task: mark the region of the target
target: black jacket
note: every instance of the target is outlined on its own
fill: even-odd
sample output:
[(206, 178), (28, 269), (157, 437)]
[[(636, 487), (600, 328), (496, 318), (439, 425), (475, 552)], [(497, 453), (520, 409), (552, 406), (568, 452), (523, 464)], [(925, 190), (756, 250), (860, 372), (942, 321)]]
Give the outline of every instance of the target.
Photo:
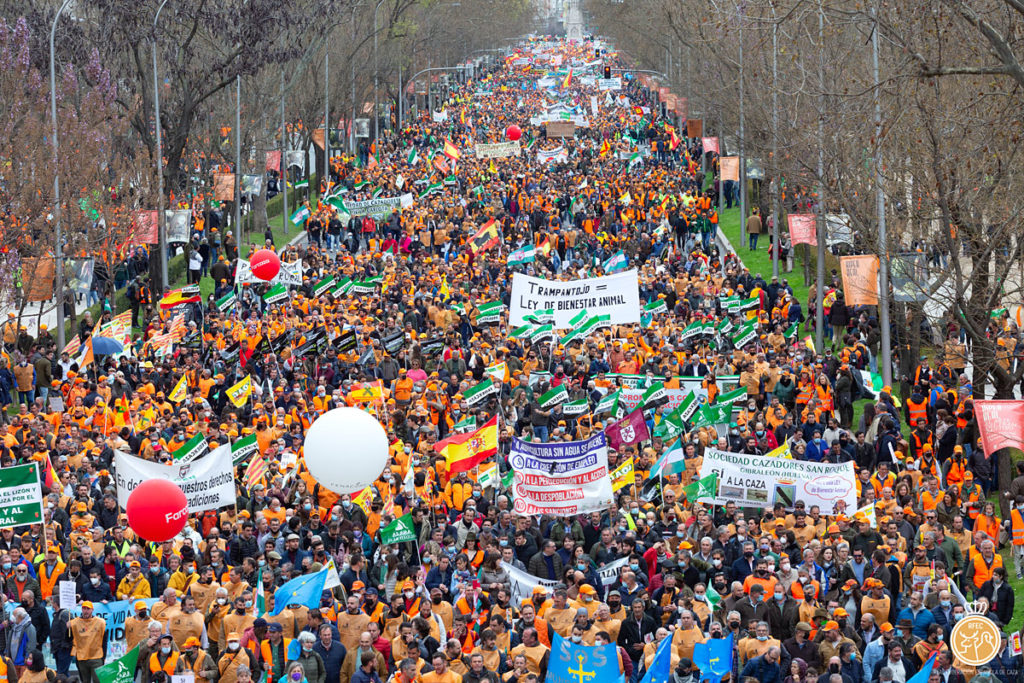
[[(624, 648), (633, 662), (639, 661), (643, 655), (643, 646), (646, 642), (645, 638), (649, 635), (653, 638), (657, 630), (658, 625), (653, 618), (645, 614), (639, 623), (631, 613), (622, 622), (617, 640), (618, 645)], [(633, 648), (639, 643), (640, 648)]]

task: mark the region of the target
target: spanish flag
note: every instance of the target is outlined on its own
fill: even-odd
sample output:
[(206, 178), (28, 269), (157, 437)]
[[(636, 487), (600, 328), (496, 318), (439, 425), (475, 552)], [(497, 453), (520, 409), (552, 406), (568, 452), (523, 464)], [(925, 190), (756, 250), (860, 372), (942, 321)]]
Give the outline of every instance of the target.
[(572, 68), (571, 66), (565, 78), (562, 83), (562, 88), (564, 89), (570, 87), (572, 76)]
[(185, 294), (181, 288), (170, 292), (160, 300), (159, 304), (162, 309), (168, 309), (173, 308), (179, 305), (190, 303), (197, 303), (201, 302), (201, 295), (197, 292), (193, 294)]
[(496, 220), (492, 218), (479, 229), (469, 240), (469, 245), (473, 253), (476, 254), (491, 248), (500, 243), (500, 238), (498, 226)]
[(478, 430), (469, 433), (455, 435), (435, 444), (434, 449), (446, 458), (449, 474), (469, 471), (488, 458), (496, 454), (497, 450), (498, 437), (497, 414)]
[(449, 158), (454, 160), (458, 160), (461, 158), (461, 154), (456, 146), (449, 140), (445, 139), (443, 150), (443, 154)]
[(670, 137), (669, 148), (674, 151), (680, 144), (680, 139), (677, 135), (674, 126), (669, 128), (670, 133)]

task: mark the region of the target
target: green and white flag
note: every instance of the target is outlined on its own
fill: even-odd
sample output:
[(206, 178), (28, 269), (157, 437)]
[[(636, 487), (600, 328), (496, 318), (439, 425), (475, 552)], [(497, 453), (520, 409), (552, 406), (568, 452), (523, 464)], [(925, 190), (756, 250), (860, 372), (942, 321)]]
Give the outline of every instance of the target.
[(619, 410), (619, 402), (621, 395), (621, 390), (617, 390), (606, 395), (600, 399), (593, 411), (594, 415), (602, 414), (609, 411), (613, 416), (617, 414)]
[(256, 435), (253, 433), (235, 441), (231, 446), (232, 463), (234, 467), (243, 462), (251, 455), (259, 452), (259, 446)]
[(511, 339), (522, 339), (530, 336), (535, 328), (535, 325), (527, 324), (516, 328), (508, 333)]
[(663, 383), (657, 382), (645, 391), (641, 398), (641, 407), (646, 410), (666, 403), (668, 399), (666, 390)]
[(727, 424), (731, 421), (732, 405), (706, 404), (701, 407), (693, 424), (695, 428), (712, 426), (720, 424)]
[(455, 174), (447, 177), (442, 181), (444, 185), (448, 186), (452, 186), (457, 184), (457, 180)]
[(473, 416), (468, 416), (455, 424), (453, 428), (456, 432), (462, 433), (474, 431), (476, 430), (476, 418)]
[(506, 306), (501, 301), (496, 301), (487, 303), (478, 306), (477, 324), (495, 324), (500, 322), (502, 313)]
[(569, 320), (569, 326), (573, 329), (578, 329), (582, 324), (588, 320), (589, 316), (588, 311), (584, 309), (574, 316)]
[(26, 465), (8, 466), (0, 470), (0, 527), (12, 527), (31, 524), (39, 524), (43, 523), (42, 508), (42, 497), (38, 464), (32, 463)]
[(693, 337), (697, 337), (703, 335), (703, 322), (696, 322), (692, 323), (682, 330), (679, 336), (679, 342), (685, 341)]
[(788, 340), (792, 339), (796, 335), (798, 331), (799, 323), (795, 322), (786, 329), (783, 333), (784, 338)]
[(675, 412), (683, 422), (689, 421), (700, 407), (700, 401), (695, 392), (691, 390), (679, 405)]
[(760, 303), (760, 298), (756, 296), (748, 299), (741, 300), (739, 304), (739, 310), (744, 311), (759, 307)]
[(566, 385), (562, 384), (557, 387), (553, 388), (541, 396), (538, 400), (541, 408), (546, 408), (554, 406), (567, 401), (569, 397)]
[(733, 348), (740, 349), (757, 338), (757, 331), (756, 329), (757, 321), (750, 321), (741, 328), (737, 334), (732, 337)]
[(624, 252), (620, 250), (603, 263), (603, 268), (605, 272), (610, 273), (626, 268), (628, 264), (628, 260)]
[(383, 276), (376, 276), (360, 281), (353, 283), (352, 290), (354, 293), (363, 294), (374, 292), (378, 286), (382, 283)]
[(415, 530), (412, 513), (410, 513), (396, 519), (388, 525), (380, 530), (381, 538), (381, 542), (385, 544), (402, 543), (416, 540)]
[(589, 402), (585, 397), (577, 400), (565, 403), (562, 406), (562, 413), (567, 416), (571, 416), (583, 414), (589, 410)]
[(222, 298), (214, 303), (219, 311), (222, 312), (226, 312), (232, 309), (237, 304), (237, 296), (234, 290), (232, 290)]
[(279, 283), (270, 288), (263, 296), (263, 301), (269, 305), (271, 305), (288, 299), (288, 292), (287, 287), (283, 284)]
[(496, 487), (499, 481), (498, 470), (496, 464), (493, 464), (486, 469), (481, 469), (478, 474), (478, 482), (482, 488), (492, 487)]
[(554, 308), (550, 309), (537, 310), (524, 316), (524, 318), (527, 322), (531, 322), (540, 325), (547, 323), (554, 323)]
[(347, 294), (354, 288), (354, 284), (348, 277), (343, 277), (341, 281), (339, 281), (331, 293), (333, 297), (338, 298)]
[(488, 378), (463, 392), (463, 397), (468, 406), (472, 406), (489, 396), (496, 393), (500, 390), (500, 385)]
[(420, 157), (417, 150), (414, 147), (410, 152), (407, 157), (407, 162), (410, 166), (414, 166), (420, 161)]
[(302, 205), (292, 215), (290, 219), (291, 222), (296, 225), (302, 223), (310, 217), (311, 213), (308, 206)]
[(356, 191), (361, 190), (369, 185), (369, 180), (362, 180), (362, 181), (355, 183), (353, 186)]
[(735, 327), (734, 322), (729, 318), (724, 318), (715, 328), (715, 332), (724, 335), (728, 335)]
[(535, 262), (536, 258), (536, 247), (531, 243), (520, 248), (514, 251), (508, 256), (507, 261), (508, 266), (522, 265), (528, 263)]
[(266, 614), (266, 594), (263, 570), (262, 568), (258, 570), (257, 585), (257, 590), (255, 598), (255, 609), (257, 618), (262, 617)]
[(443, 184), (439, 182), (428, 185), (418, 196), (419, 199), (423, 199), (436, 192), (443, 191)]
[(295, 189), (307, 189), (309, 186), (309, 179), (305, 178), (295, 183), (292, 187)]
[(313, 292), (314, 297), (318, 297), (336, 285), (336, 281), (333, 276), (329, 276), (320, 280), (314, 287)]
[(529, 336), (532, 343), (537, 343), (546, 339), (554, 337), (553, 324), (544, 324), (536, 327), (532, 330)]
[(209, 451), (209, 447), (205, 437), (202, 433), (198, 433), (173, 452), (173, 457), (174, 461), (183, 464), (191, 462), (203, 456)]
[(673, 412), (667, 415), (664, 415), (662, 420), (654, 427), (653, 435), (665, 441), (671, 440), (685, 431), (677, 412)]
[(121, 657), (96, 669), (95, 672), (96, 677), (100, 683), (131, 683), (134, 681), (141, 644), (138, 645)]
[(718, 474), (713, 472), (705, 477), (693, 482), (684, 488), (683, 492), (686, 497), (688, 502), (698, 502), (703, 499), (714, 498), (718, 495)]
[(746, 387), (741, 387), (736, 390), (719, 395), (716, 400), (716, 403), (722, 405), (731, 405), (736, 402), (746, 399), (748, 391)]
[(667, 312), (667, 305), (664, 299), (659, 298), (647, 304), (643, 308), (644, 311), (650, 314), (655, 314)]

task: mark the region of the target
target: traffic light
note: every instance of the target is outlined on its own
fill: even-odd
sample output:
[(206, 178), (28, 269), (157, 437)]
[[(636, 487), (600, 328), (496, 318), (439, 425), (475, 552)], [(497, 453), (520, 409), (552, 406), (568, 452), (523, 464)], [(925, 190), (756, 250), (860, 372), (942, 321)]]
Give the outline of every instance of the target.
[(600, 53), (601, 55), (600, 49), (595, 49), (594, 52), (594, 58), (595, 60), (600, 59)]
[(604, 77), (606, 80), (611, 78), (611, 67), (609, 66), (604, 66)]

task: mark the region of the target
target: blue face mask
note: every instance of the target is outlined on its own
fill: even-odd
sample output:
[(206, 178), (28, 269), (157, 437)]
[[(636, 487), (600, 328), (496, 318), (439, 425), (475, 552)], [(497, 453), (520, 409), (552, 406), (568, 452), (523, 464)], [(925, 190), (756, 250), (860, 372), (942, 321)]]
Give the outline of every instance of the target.
[(634, 572), (639, 570), (639, 565), (634, 563), (633, 563), (630, 564), (630, 569), (634, 571)]
[(943, 600), (939, 602), (941, 603), (940, 604), (943, 609), (949, 609), (951, 605), (951, 601), (949, 600)]
[(582, 563), (578, 563), (580, 564), (577, 564), (577, 569), (580, 571), (586, 571), (587, 567), (587, 565)]
[(312, 507), (312, 505), (308, 503), (303, 505), (303, 507), (305, 511), (311, 511)]

